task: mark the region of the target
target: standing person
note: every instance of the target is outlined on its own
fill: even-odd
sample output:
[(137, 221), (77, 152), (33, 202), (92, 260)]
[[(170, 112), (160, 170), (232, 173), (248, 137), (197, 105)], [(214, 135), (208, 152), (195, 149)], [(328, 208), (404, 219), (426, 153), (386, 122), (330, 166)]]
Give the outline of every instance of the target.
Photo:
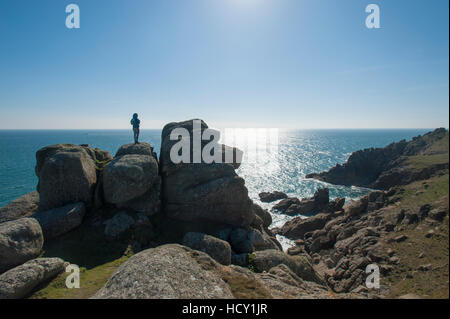
[(133, 117), (131, 120), (131, 125), (133, 126), (134, 138), (135, 144), (139, 144), (138, 140), (139, 138), (140, 128), (139, 130), (140, 125), (140, 121), (138, 118), (138, 114), (134, 112)]

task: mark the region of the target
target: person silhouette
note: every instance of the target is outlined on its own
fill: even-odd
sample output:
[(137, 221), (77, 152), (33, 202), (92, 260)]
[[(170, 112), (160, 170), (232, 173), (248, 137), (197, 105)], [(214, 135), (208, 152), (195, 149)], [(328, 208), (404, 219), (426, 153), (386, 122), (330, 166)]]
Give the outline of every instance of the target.
[(139, 144), (138, 140), (139, 138), (140, 128), (140, 121), (138, 118), (138, 114), (136, 113), (134, 113), (132, 118), (131, 120), (131, 124), (133, 127), (134, 138), (135, 144)]

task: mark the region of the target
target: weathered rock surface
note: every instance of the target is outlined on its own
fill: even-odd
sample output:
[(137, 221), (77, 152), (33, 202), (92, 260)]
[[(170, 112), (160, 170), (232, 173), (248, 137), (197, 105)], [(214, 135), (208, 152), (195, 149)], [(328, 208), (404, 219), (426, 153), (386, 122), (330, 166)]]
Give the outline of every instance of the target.
[(39, 224), (35, 219), (29, 218), (23, 218), (17, 220), (0, 223), (0, 273), (8, 270), (38, 256), (43, 246), (43, 236), (41, 228)]
[(253, 259), (252, 263), (255, 268), (258, 272), (269, 271), (274, 267), (283, 264), (287, 266), (291, 271), (304, 280), (309, 281), (315, 282), (319, 284), (323, 284), (324, 282), (322, 278), (316, 273), (312, 265), (306, 256), (291, 256), (281, 251), (277, 250), (265, 250), (253, 253)]
[(123, 145), (120, 147), (115, 156), (115, 157), (119, 157), (125, 155), (146, 155), (154, 157), (155, 161), (157, 158), (156, 154), (153, 149), (153, 148), (149, 143), (141, 142), (138, 144), (134, 144), (134, 143)]
[(213, 270), (221, 267), (213, 259), (203, 252), (195, 251), (181, 245), (166, 245), (146, 250), (135, 255), (126, 262), (113, 274), (104, 287), (94, 295), (94, 299), (212, 299), (233, 298), (233, 294), (227, 284)]
[(38, 221), (42, 229), (45, 239), (51, 239), (57, 237), (66, 233), (78, 227), (82, 222), (84, 216), (86, 212), (85, 204), (81, 202), (79, 203), (69, 204), (65, 206), (53, 209), (48, 211), (38, 212), (31, 216)]
[[(170, 218), (187, 222), (211, 221), (236, 226), (249, 226), (256, 216), (252, 209), (252, 202), (248, 196), (248, 192), (243, 179), (236, 174), (234, 164), (220, 163), (193, 163), (193, 136), (199, 136), (208, 126), (202, 121), (200, 127), (194, 127), (193, 120), (179, 123), (171, 123), (165, 126), (162, 133), (162, 141), (160, 161), (163, 184), (163, 198), (165, 214)], [(186, 129), (190, 137), (190, 157), (191, 163), (173, 163), (170, 157), (171, 148), (180, 141), (170, 139), (170, 135), (173, 129)], [(203, 148), (209, 141), (202, 141)]]
[(7, 221), (14, 220), (25, 217), (29, 217), (32, 214), (38, 209), (39, 199), (39, 193), (35, 191), (18, 198), (11, 202), (5, 206), (0, 208), (0, 223)]
[(302, 217), (297, 217), (288, 222), (280, 229), (280, 233), (285, 236), (291, 239), (303, 239), (304, 235), (309, 232), (323, 228), (325, 225), (331, 218), (330, 214), (319, 214), (306, 219), (300, 218)]
[(152, 156), (146, 155), (124, 155), (119, 157), (118, 157), (106, 165), (103, 174), (103, 183), (105, 199), (108, 203), (115, 204), (124, 203), (141, 196), (151, 189), (152, 185), (158, 180), (158, 165), (156, 161)]
[(260, 200), (263, 202), (269, 203), (274, 201), (282, 199), (286, 199), (288, 197), (285, 193), (277, 191), (273, 191), (275, 192), (261, 192), (259, 195)]
[[(363, 287), (367, 276), (366, 267), (370, 264), (376, 263), (383, 274), (389, 273), (400, 260), (396, 255), (395, 251), (386, 249), (383, 243), (395, 242), (407, 244), (408, 239), (404, 234), (396, 235), (396, 229), (402, 229), (406, 226), (412, 227), (420, 221), (433, 220), (424, 211), (433, 211), (433, 207), (440, 207), (441, 200), (428, 207), (420, 208), (418, 213), (402, 209), (391, 203), (388, 193), (375, 191), (357, 201), (352, 202), (345, 207), (345, 213), (333, 214), (320, 214), (304, 220), (298, 217), (285, 224), (279, 231), (282, 234), (296, 240), (296, 246), (289, 249), (289, 255), (297, 255), (310, 254), (314, 262), (316, 270), (326, 281), (327, 285), (337, 293), (357, 292), (368, 293)], [(444, 217), (448, 210), (448, 206), (443, 206), (436, 211), (443, 211)], [(270, 268), (270, 264), (264, 268)]]
[(183, 241), (183, 245), (196, 250), (206, 253), (219, 263), (223, 265), (229, 265), (231, 262), (231, 257), (232, 253), (231, 248), (229, 243), (223, 240), (205, 234), (199, 233), (190, 232), (185, 235)]
[(60, 273), (64, 271), (65, 262), (59, 258), (38, 258), (29, 261), (6, 272), (0, 275), (0, 299), (18, 299), (27, 297), (37, 286), (55, 277)]
[(63, 206), (69, 203), (78, 202), (83, 202), (90, 206), (93, 199), (97, 177), (95, 158), (95, 151), (88, 147), (79, 146), (70, 144), (57, 144), (40, 149), (36, 154), (37, 163), (36, 166), (36, 174), (39, 179), (37, 189), (40, 195), (39, 210), (43, 211)]

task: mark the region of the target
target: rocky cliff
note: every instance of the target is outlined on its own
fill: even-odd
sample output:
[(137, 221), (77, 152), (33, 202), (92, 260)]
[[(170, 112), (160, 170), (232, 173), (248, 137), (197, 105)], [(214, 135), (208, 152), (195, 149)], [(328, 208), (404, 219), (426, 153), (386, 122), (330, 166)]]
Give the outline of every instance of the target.
[[(372, 148), (354, 152), (344, 164), (338, 164), (326, 172), (309, 174), (305, 177), (321, 180), (333, 184), (352, 186), (360, 186), (375, 189), (381, 189), (386, 190), (393, 186), (400, 185), (405, 185), (418, 180), (423, 180), (429, 178), (443, 169), (448, 168), (448, 142), (449, 134), (446, 129), (441, 128), (434, 131), (415, 138), (408, 142), (404, 140), (389, 145), (384, 148)], [(421, 159), (421, 163), (416, 163), (417, 156), (427, 156)], [(439, 146), (441, 145), (447, 145), (447, 150)]]
[[(279, 192), (260, 194), (266, 202), (282, 199), (272, 209), (295, 217), (279, 229), (270, 230), (272, 219), (271, 214), (250, 200), (244, 180), (236, 174), (240, 150), (232, 149), (235, 158), (229, 163), (174, 163), (170, 157), (171, 148), (180, 140), (169, 138), (173, 129), (184, 129), (192, 140), (186, 147), (192, 155), (194, 135), (201, 134), (209, 127), (204, 121), (196, 128), (191, 121), (167, 124), (162, 133), (160, 159), (148, 143), (124, 145), (112, 156), (107, 152), (84, 145), (59, 144), (43, 148), (36, 153), (37, 191), (23, 196), (0, 210), (0, 298), (53, 298), (57, 297), (98, 298), (365, 298), (389, 296), (390, 289), (368, 290), (364, 285), (366, 265), (378, 263), (383, 276), (395, 276), (404, 265), (406, 246), (395, 245), (414, 240), (419, 243), (424, 229), (429, 240), (448, 236), (448, 207), (442, 197), (448, 196), (448, 131), (439, 130), (407, 142), (393, 144), (385, 149), (361, 151), (354, 154), (344, 168), (336, 169), (317, 177), (324, 179), (333, 178), (343, 184), (357, 181), (366, 185), (378, 185), (394, 172), (395, 163), (402, 163), (401, 169), (409, 170), (410, 166), (417, 171), (434, 167), (427, 181), (411, 183), (401, 188), (407, 179), (395, 178), (395, 187), (387, 192), (377, 191), (344, 206), (344, 198), (330, 200), (328, 189), (319, 189), (311, 199), (290, 198)], [(68, 262), (87, 268), (81, 290), (64, 289), (66, 275), (62, 274)], [(284, 253), (274, 234), (279, 234), (295, 240), (296, 246)], [(431, 258), (432, 266), (424, 263), (418, 271), (436, 274), (434, 267), (448, 271), (448, 264), (435, 266)], [(299, 214), (313, 216), (304, 220)], [(210, 141), (201, 142), (202, 149)], [(231, 148), (219, 144), (221, 150)], [(374, 161), (372, 155), (380, 160)]]

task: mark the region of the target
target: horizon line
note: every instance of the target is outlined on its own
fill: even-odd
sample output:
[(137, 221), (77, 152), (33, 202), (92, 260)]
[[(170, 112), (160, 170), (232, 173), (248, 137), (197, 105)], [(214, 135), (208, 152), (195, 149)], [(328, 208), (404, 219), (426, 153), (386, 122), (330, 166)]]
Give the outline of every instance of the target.
[[(283, 130), (433, 130), (443, 128), (448, 130), (448, 127), (439, 126), (437, 127), (388, 127), (384, 128), (380, 127), (376, 128), (365, 128), (359, 127), (341, 128), (337, 127), (323, 128), (277, 128)], [(67, 128), (23, 128), (15, 129), (5, 128), (7, 129), (0, 128), (0, 131), (125, 131), (132, 130), (129, 128), (83, 128), (79, 129)], [(229, 127), (232, 129), (267, 129), (270, 127)], [(140, 130), (162, 130), (163, 128), (140, 128)]]

